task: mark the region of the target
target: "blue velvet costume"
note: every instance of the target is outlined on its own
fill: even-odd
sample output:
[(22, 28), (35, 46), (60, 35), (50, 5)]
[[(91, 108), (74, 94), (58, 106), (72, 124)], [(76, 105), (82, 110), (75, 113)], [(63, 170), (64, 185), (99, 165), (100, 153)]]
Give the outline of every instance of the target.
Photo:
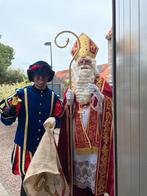
[[(48, 117), (53, 116), (56, 118), (56, 127), (59, 127), (60, 123), (60, 118), (62, 115), (63, 110), (62, 109), (62, 105), (57, 95), (51, 90), (50, 90), (47, 86), (45, 90), (39, 90), (33, 86), (27, 86), (27, 87), (20, 89), (17, 90), (16, 93), (21, 100), (22, 100), (19, 111), (17, 116), (8, 117), (4, 117), (2, 113), (1, 117), (1, 121), (6, 125), (10, 125), (17, 120), (16, 119), (18, 116), (18, 124), (17, 128), (14, 142), (20, 149), (19, 165), (20, 169), (20, 174), (25, 174), (25, 158), (26, 152), (27, 152), (31, 153), (31, 157), (34, 154), (45, 131), (43, 124)], [(12, 165), (14, 164), (15, 160), (15, 150), (14, 148), (12, 155)]]

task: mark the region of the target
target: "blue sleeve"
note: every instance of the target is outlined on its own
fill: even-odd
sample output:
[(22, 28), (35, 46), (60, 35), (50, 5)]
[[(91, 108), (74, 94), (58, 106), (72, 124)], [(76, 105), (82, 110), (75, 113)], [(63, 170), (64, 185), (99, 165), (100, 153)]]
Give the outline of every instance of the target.
[(16, 117), (4, 117), (1, 113), (1, 121), (4, 125), (8, 126), (11, 125), (16, 121)]

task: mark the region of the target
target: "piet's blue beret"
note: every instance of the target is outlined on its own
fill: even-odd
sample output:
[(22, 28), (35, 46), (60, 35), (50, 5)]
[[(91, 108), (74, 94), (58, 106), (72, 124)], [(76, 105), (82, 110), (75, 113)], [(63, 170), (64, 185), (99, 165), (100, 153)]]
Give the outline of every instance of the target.
[(48, 82), (49, 82), (53, 79), (55, 72), (53, 71), (51, 67), (47, 62), (43, 61), (38, 61), (34, 63), (35, 64), (30, 65), (27, 71), (28, 77), (29, 80), (32, 81), (33, 81), (33, 78), (34, 74), (45, 74), (49, 77)]

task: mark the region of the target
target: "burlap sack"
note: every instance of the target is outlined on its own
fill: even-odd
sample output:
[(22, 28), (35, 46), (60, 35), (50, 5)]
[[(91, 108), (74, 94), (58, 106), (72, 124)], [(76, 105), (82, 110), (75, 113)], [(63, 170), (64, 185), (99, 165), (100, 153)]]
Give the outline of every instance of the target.
[(51, 117), (52, 118), (49, 118), (45, 121), (44, 126), (46, 131), (43, 136), (41, 141), (34, 155), (26, 174), (23, 184), (25, 190), (28, 196), (57, 196), (69, 196), (69, 188), (62, 172), (61, 165), (58, 156), (56, 148), (54, 135), (53, 133), (55, 125), (55, 119)]

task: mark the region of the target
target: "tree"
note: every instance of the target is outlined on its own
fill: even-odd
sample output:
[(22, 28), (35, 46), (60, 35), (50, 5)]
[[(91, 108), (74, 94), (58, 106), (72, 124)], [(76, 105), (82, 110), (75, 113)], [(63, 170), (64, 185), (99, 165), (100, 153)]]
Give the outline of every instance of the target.
[(0, 44), (0, 84), (2, 84), (5, 79), (6, 73), (8, 68), (11, 64), (13, 59), (14, 59), (14, 51), (12, 47), (5, 45), (1, 43)]
[(0, 44), (0, 73), (4, 73), (11, 64), (13, 59), (14, 59), (14, 52), (13, 48), (7, 45), (5, 45), (1, 43)]
[(8, 84), (17, 83), (22, 82), (27, 80), (27, 77), (26, 76), (21, 70), (17, 69), (8, 68), (6, 72), (5, 71), (5, 76), (6, 77), (0, 78), (0, 84), (5, 84), (3, 83)]
[[(5, 45), (1, 43), (0, 44), (0, 84), (7, 83), (7, 84), (12, 83), (22, 82), (25, 78), (26, 78), (24, 74), (21, 70), (17, 69), (14, 69), (10, 68), (12, 61), (14, 58), (14, 52), (13, 48), (7, 45)], [(1, 39), (1, 34), (0, 37)]]

